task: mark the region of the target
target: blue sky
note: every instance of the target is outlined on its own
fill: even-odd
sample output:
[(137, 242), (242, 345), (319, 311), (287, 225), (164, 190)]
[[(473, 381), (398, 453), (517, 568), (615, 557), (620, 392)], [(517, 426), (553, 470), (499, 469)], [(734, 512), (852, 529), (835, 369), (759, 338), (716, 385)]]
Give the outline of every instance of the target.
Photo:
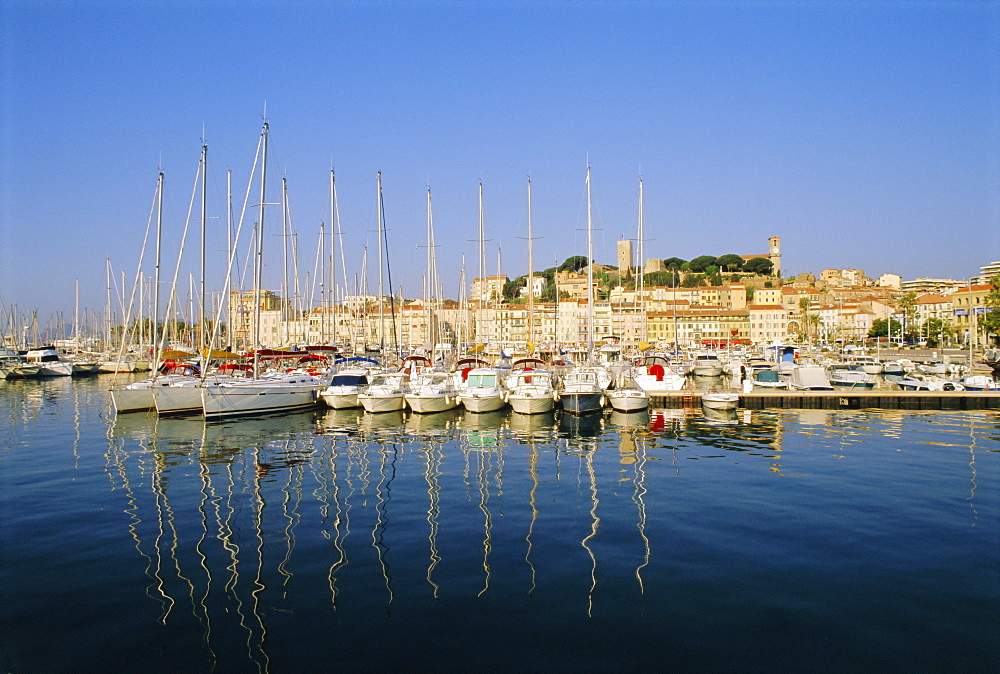
[[(591, 162), (596, 259), (614, 265), (616, 240), (636, 237), (638, 178), (643, 177), (648, 257), (764, 253), (768, 236), (782, 236), (784, 275), (833, 267), (862, 268), (869, 274), (966, 278), (1000, 256), (1000, 4), (993, 2), (253, 2), (59, 2), (7, 0), (0, 7), (0, 300), (21, 310), (72, 317), (75, 279), (80, 279), (82, 306), (98, 309), (105, 303), (105, 260), (134, 276), (159, 169), (165, 171), (164, 278), (172, 277), (203, 136), (209, 145), (209, 289), (222, 289), (226, 171), (231, 169), (236, 203), (241, 201), (256, 150), (265, 103), (271, 138), (268, 201), (279, 201), (279, 177), (286, 177), (302, 276), (313, 268), (319, 223), (329, 218), (329, 169), (336, 170), (344, 251), (352, 284), (368, 244), (371, 280), (375, 280), (375, 173), (381, 170), (393, 281), (408, 296), (419, 296), (426, 255), (426, 188), (432, 188), (438, 265), (447, 296), (457, 297), (463, 254), (470, 279), (477, 274), (478, 183), (484, 182), (488, 272), (495, 273), (499, 245), (503, 272), (512, 277), (526, 272), (526, 179), (531, 176), (537, 269), (586, 252), (586, 163)], [(280, 210), (266, 211), (265, 285), (278, 288), (281, 267)], [(181, 278), (196, 271), (197, 244), (191, 231)]]

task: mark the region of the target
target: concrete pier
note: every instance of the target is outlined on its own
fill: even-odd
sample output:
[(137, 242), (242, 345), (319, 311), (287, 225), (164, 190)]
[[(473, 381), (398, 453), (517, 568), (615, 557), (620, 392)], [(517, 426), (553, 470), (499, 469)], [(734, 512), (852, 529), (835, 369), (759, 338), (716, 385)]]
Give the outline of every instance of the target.
[[(962, 391), (943, 392), (879, 391), (849, 391), (776, 391), (740, 393), (739, 408), (746, 409), (781, 408), (794, 409), (882, 409), (905, 410), (1000, 410), (1000, 391), (978, 392)], [(701, 406), (701, 396), (705, 391), (680, 391), (675, 394), (652, 397), (650, 403), (651, 407), (676, 408)]]

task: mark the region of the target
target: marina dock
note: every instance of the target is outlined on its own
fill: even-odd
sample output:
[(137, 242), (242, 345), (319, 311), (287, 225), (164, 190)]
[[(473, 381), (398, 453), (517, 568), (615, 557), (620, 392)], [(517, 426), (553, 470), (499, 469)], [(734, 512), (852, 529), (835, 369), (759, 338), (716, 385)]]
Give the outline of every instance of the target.
[[(776, 391), (740, 393), (739, 408), (746, 409), (782, 408), (795, 409), (883, 409), (906, 410), (1000, 410), (1000, 392), (946, 391), (895, 391), (873, 390), (864, 391)], [(651, 407), (678, 408), (700, 406), (702, 391), (678, 391), (675, 395), (653, 397), (650, 402)]]

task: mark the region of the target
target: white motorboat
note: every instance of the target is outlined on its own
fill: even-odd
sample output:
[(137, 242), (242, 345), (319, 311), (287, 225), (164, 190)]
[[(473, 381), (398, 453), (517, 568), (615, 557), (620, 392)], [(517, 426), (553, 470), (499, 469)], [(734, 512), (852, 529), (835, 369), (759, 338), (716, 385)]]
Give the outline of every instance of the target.
[(643, 410), (648, 408), (650, 400), (649, 394), (638, 385), (632, 376), (627, 373), (623, 373), (616, 377), (613, 387), (607, 390), (607, 400), (613, 410), (621, 412), (631, 412)]
[(26, 361), (17, 351), (0, 347), (0, 379), (14, 379), (38, 377), (41, 369), (40, 365)]
[(206, 419), (258, 414), (307, 408), (315, 405), (322, 382), (319, 378), (306, 373), (269, 373), (257, 379), (224, 382), (217, 385), (201, 387), (203, 411)]
[(840, 364), (834, 364), (831, 368), (828, 377), (829, 383), (836, 388), (850, 388), (873, 389), (877, 382), (874, 377), (863, 370), (860, 365)]
[(359, 390), (357, 397), (358, 401), (367, 413), (378, 413), (400, 411), (404, 409), (406, 404), (404, 396), (407, 389), (407, 376), (404, 372), (398, 371), (397, 372), (376, 374), (371, 377), (367, 386)]
[(791, 371), (791, 387), (797, 390), (833, 390), (824, 368), (817, 365), (798, 365)]
[(709, 377), (720, 377), (724, 372), (725, 367), (715, 354), (706, 352), (696, 353), (691, 368), (691, 373), (696, 376)]
[(458, 406), (460, 402), (458, 389), (455, 383), (455, 373), (445, 372), (426, 371), (421, 373), (404, 394), (405, 401), (410, 407), (413, 412), (421, 414), (441, 412), (453, 409)]
[(42, 347), (28, 350), (25, 355), (25, 360), (31, 363), (36, 363), (39, 367), (39, 376), (72, 376), (73, 372), (73, 364), (68, 360), (60, 356), (58, 352), (52, 347)]
[(753, 388), (768, 389), (787, 389), (791, 383), (786, 379), (782, 379), (779, 372), (775, 369), (771, 367), (761, 368), (755, 367), (751, 369), (751, 380)]
[(731, 392), (708, 391), (701, 396), (702, 403), (703, 407), (713, 410), (734, 410), (738, 408), (739, 402), (739, 394)]
[(334, 373), (330, 385), (320, 392), (321, 399), (330, 407), (334, 409), (347, 409), (359, 407), (358, 393), (369, 384), (369, 370), (364, 368), (345, 368)]
[(964, 386), (965, 390), (974, 391), (996, 391), (1000, 390), (1000, 384), (991, 377), (987, 375), (970, 375), (963, 378), (960, 383)]
[(507, 398), (514, 412), (521, 414), (539, 414), (552, 411), (555, 404), (555, 390), (553, 373), (547, 370), (527, 368), (519, 371), (512, 375), (513, 381), (508, 384), (510, 389)]
[(929, 379), (918, 379), (914, 377), (905, 377), (900, 379), (896, 382), (902, 390), (911, 391), (936, 391), (941, 392), (962, 391), (966, 389), (962, 383), (939, 378)]
[(668, 359), (662, 356), (652, 355), (639, 358), (633, 368), (633, 378), (638, 386), (651, 396), (662, 396), (674, 391), (682, 390), (686, 384), (686, 378), (673, 369)]
[(465, 409), (474, 413), (485, 413), (500, 410), (506, 405), (507, 391), (502, 382), (501, 371), (494, 368), (476, 368), (462, 373), (464, 380), (460, 386), (459, 395), (462, 404)]

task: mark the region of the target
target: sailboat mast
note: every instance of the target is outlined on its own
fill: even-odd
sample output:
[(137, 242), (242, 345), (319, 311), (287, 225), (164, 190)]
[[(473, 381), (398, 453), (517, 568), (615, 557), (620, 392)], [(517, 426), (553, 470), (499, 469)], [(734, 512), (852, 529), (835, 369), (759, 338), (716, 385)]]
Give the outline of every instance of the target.
[(200, 288), (199, 315), (198, 319), (199, 325), (198, 348), (199, 353), (205, 349), (205, 321), (206, 283), (205, 279), (206, 271), (206, 246), (207, 224), (207, 144), (203, 144), (201, 160), (202, 181), (201, 198), (201, 235)]
[(153, 308), (151, 318), (151, 326), (152, 344), (154, 349), (153, 360), (153, 369), (154, 375), (158, 371), (160, 350), (158, 341), (159, 293), (159, 288), (161, 257), (162, 222), (163, 200), (163, 189), (164, 175), (161, 171), (158, 178), (158, 205), (155, 259), (155, 270), (153, 294)]
[(378, 254), (379, 263), (378, 282), (379, 329), (380, 351), (384, 353), (385, 337), (383, 294), (383, 259), (382, 243), (383, 213), (381, 172), (377, 172), (377, 216), (378, 220), (377, 231), (379, 241)]
[(588, 359), (593, 359), (593, 355), (594, 341), (593, 337), (594, 327), (594, 301), (593, 278), (593, 249), (592, 226), (591, 189), (591, 169), (588, 162), (586, 184), (587, 182), (587, 230), (588, 252), (588, 329)]
[(534, 319), (534, 293), (533, 270), (533, 247), (532, 224), (531, 195), (531, 181), (529, 177), (527, 184), (527, 210), (528, 232), (528, 265), (529, 269), (528, 280), (528, 328), (529, 356), (533, 351), (533, 346), (534, 339), (533, 335)]
[(254, 348), (262, 347), (260, 338), (262, 263), (264, 220), (266, 175), (267, 145), (269, 125), (265, 120), (262, 131), (262, 156), (259, 213), (257, 228), (254, 280), (254, 297), (255, 301), (254, 316)]
[(337, 309), (336, 276), (336, 199), (335, 176), (333, 168), (331, 168), (330, 175), (330, 204), (331, 210), (330, 214), (331, 230), (328, 280), (329, 278), (328, 291), (330, 298), (330, 302), (332, 326), (332, 334), (331, 341), (334, 346), (337, 342)]
[[(637, 262), (639, 267), (637, 283), (640, 312), (639, 326), (640, 330), (639, 341), (644, 343), (647, 333), (647, 321), (644, 288), (644, 270), (645, 260), (644, 237), (644, 223), (643, 182), (640, 176), (639, 183), (638, 239), (638, 258)], [(633, 307), (637, 304), (633, 301)]]

